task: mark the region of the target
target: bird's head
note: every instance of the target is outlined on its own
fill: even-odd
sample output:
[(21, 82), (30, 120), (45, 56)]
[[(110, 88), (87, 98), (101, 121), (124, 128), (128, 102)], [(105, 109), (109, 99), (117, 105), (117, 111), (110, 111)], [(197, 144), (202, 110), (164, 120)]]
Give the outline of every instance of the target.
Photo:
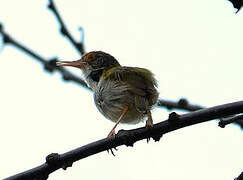
[(94, 90), (96, 87), (99, 81), (101, 76), (104, 71), (109, 69), (113, 67), (120, 66), (119, 62), (112, 56), (110, 54), (100, 51), (93, 51), (83, 55), (81, 59), (76, 61), (61, 61), (56, 63), (58, 67), (59, 66), (70, 66), (75, 67), (81, 69), (89, 86)]

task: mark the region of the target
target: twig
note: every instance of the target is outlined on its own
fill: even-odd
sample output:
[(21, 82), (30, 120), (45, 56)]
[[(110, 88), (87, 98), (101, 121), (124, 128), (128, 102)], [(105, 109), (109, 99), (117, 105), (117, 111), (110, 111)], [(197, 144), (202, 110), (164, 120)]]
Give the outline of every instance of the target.
[[(185, 98), (182, 98), (177, 101), (165, 100), (160, 99), (157, 105), (160, 107), (166, 107), (168, 110), (175, 109), (189, 111), (194, 111), (202, 109), (206, 108), (205, 107), (198, 105), (194, 105), (189, 103)], [(232, 117), (225, 117), (221, 118), (218, 124), (221, 128), (223, 128), (227, 125), (231, 123), (233, 123), (239, 125), (242, 129), (243, 131), (243, 115), (238, 115), (240, 116)]]
[(0, 22), (0, 34), (2, 34), (3, 38), (3, 43), (8, 44), (8, 43), (13, 45), (23, 51), (27, 54), (38, 60), (40, 62), (44, 64), (45, 62), (46, 64), (46, 60), (40, 56), (36, 53), (35, 53), (31, 50), (28, 48), (27, 48), (23, 45), (19, 43), (7, 34), (4, 30), (4, 28), (2, 24)]
[(31, 56), (44, 65), (45, 70), (46, 70), (50, 72), (54, 72), (55, 69), (61, 73), (64, 80), (71, 81), (75, 82), (84, 87), (89, 89), (87, 85), (84, 80), (83, 80), (67, 70), (65, 68), (59, 67), (56, 66), (57, 58), (53, 58), (49, 60), (47, 60), (42, 57), (29, 48), (25, 47), (25, 46), (18, 42), (9, 35), (3, 30), (3, 25), (0, 24), (0, 35), (1, 33), (3, 37), (3, 41), (5, 44), (9, 44), (14, 46), (27, 54)]
[(243, 127), (243, 114), (239, 114), (241, 115), (233, 116), (235, 117), (223, 118), (221, 119), (218, 124), (219, 127), (223, 128), (227, 125), (232, 123), (236, 123), (241, 126), (242, 129)]
[[(56, 17), (58, 22), (59, 22), (60, 26), (60, 32), (69, 39), (71, 43), (76, 49), (80, 54), (81, 55), (83, 55), (85, 53), (83, 41), (83, 35), (82, 36), (82, 40), (80, 42), (76, 42), (69, 31), (67, 29), (65, 24), (57, 10), (57, 9), (53, 1), (54, 0), (49, 0), (49, 4), (48, 6), (51, 11), (53, 11), (53, 12)], [(81, 29), (82, 33), (83, 33), (83, 29)]]
[(180, 115), (173, 113), (168, 120), (159, 123), (150, 128), (143, 127), (131, 130), (120, 130), (116, 136), (111, 137), (99, 140), (62, 154), (53, 153), (47, 156), (46, 163), (34, 168), (7, 178), (3, 180), (20, 180), (47, 179), (50, 174), (55, 171), (61, 168), (65, 169), (68, 167), (72, 166), (73, 162), (75, 162), (79, 160), (98, 153), (123, 145), (129, 146), (133, 146), (134, 143), (141, 140), (149, 138), (153, 138), (155, 141), (159, 141), (162, 135), (182, 128), (222, 117), (227, 116), (243, 113), (243, 101), (240, 101), (232, 103), (226, 104), (204, 109), (189, 113)]
[(162, 99), (159, 100), (157, 105), (161, 107), (165, 107), (169, 110), (173, 109), (177, 109), (189, 111), (195, 111), (201, 109), (205, 108), (204, 107), (197, 105), (193, 105), (188, 102), (185, 98), (181, 98), (180, 100), (179, 98), (179, 101), (164, 100)]

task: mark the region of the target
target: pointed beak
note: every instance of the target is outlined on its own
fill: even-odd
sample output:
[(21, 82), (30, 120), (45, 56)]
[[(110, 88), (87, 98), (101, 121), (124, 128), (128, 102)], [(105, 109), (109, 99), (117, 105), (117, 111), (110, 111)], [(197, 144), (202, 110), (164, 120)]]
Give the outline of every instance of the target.
[(74, 61), (62, 61), (56, 62), (56, 65), (59, 66), (69, 66), (78, 68), (83, 69), (86, 63), (81, 59), (80, 60)]

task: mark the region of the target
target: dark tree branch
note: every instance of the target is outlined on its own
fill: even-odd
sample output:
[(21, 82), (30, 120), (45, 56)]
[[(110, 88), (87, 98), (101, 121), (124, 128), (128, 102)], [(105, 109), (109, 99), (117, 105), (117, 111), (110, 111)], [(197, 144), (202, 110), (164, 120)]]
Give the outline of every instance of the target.
[(0, 24), (0, 35), (1, 33), (3, 37), (3, 41), (5, 44), (9, 44), (12, 45), (17, 48), (34, 58), (38, 61), (44, 65), (45, 70), (49, 71), (50, 72), (54, 72), (55, 69), (61, 73), (64, 80), (72, 81), (86, 88), (88, 88), (87, 85), (84, 80), (83, 80), (67, 70), (65, 68), (56, 66), (57, 59), (55, 58), (48, 60), (45, 59), (39, 55), (29, 48), (25, 47), (25, 46), (18, 42), (6, 33), (3, 29), (3, 25)]
[[(49, 4), (48, 6), (51, 11), (53, 11), (53, 12), (56, 17), (58, 22), (59, 22), (60, 26), (60, 32), (69, 39), (71, 43), (76, 49), (80, 54), (81, 55), (83, 55), (85, 53), (83, 41), (83, 35), (81, 40), (80, 42), (76, 42), (69, 31), (67, 29), (66, 24), (65, 26), (64, 22), (61, 17), (57, 10), (57, 9), (53, 1), (54, 0), (49, 0)], [(80, 33), (83, 33), (83, 29), (81, 29), (82, 32)]]
[(233, 180), (243, 180), (243, 170), (240, 175), (236, 178)]
[(218, 125), (222, 128), (223, 128), (227, 125), (233, 123), (237, 123), (243, 130), (243, 114), (242, 114), (235, 116), (226, 118), (222, 118), (219, 122)]
[(229, 0), (233, 5), (233, 7), (237, 9), (236, 13), (238, 13), (239, 12), (243, 5), (243, 0)]
[(4, 28), (2, 24), (0, 24), (0, 34), (2, 34), (3, 38), (3, 43), (7, 44), (11, 44), (16, 47), (23, 51), (27, 54), (31, 56), (40, 62), (44, 64), (45, 62), (46, 64), (46, 60), (40, 56), (36, 53), (35, 53), (31, 50), (28, 48), (27, 48), (23, 45), (19, 43), (7, 34), (4, 30)]
[(185, 98), (181, 98), (180, 100), (176, 102), (177, 101), (165, 100), (161, 99), (159, 100), (157, 105), (160, 107), (165, 107), (169, 110), (173, 109), (177, 109), (189, 111), (195, 111), (201, 109), (205, 108), (204, 107), (197, 105), (190, 104)]
[(62, 154), (53, 153), (47, 156), (46, 163), (34, 168), (7, 178), (3, 180), (20, 180), (47, 179), (50, 174), (55, 171), (61, 168), (65, 169), (68, 167), (72, 166), (73, 162), (75, 162), (79, 160), (87, 157), (122, 145), (131, 146), (136, 142), (145, 139), (149, 138), (153, 138), (155, 141), (159, 141), (162, 135), (182, 128), (222, 117), (243, 113), (243, 101), (238, 101), (240, 102), (236, 102), (203, 109), (193, 112), (181, 115), (175, 113), (171, 113), (168, 120), (163, 121), (154, 125), (153, 127), (149, 128), (144, 127), (131, 130), (120, 130), (116, 136), (111, 137), (99, 140)]

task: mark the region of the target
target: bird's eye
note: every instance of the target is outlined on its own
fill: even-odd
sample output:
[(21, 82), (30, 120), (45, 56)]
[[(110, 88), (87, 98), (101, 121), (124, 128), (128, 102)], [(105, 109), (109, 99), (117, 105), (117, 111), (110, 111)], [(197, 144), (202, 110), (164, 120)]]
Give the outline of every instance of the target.
[(104, 64), (104, 58), (103, 57), (99, 57), (97, 58), (96, 59), (96, 60), (90, 62), (89, 65), (91, 65), (93, 69), (98, 69), (104, 67), (105, 62)]
[(99, 66), (103, 64), (104, 64), (104, 60), (103, 56), (98, 56), (96, 60), (98, 66), (99, 64)]

